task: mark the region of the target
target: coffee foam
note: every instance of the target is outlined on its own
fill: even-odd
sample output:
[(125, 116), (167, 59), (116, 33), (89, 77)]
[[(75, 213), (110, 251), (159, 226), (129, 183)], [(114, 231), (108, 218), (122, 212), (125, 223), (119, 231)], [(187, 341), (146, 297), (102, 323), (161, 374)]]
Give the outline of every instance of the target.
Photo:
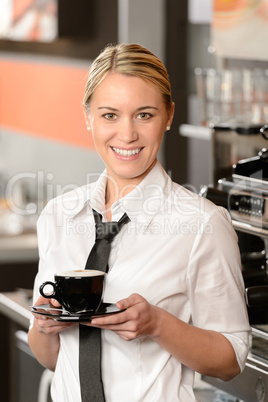
[(104, 275), (105, 274), (103, 271), (93, 270), (68, 270), (70, 271), (65, 271), (57, 273), (56, 276), (61, 276), (78, 277), (88, 277)]

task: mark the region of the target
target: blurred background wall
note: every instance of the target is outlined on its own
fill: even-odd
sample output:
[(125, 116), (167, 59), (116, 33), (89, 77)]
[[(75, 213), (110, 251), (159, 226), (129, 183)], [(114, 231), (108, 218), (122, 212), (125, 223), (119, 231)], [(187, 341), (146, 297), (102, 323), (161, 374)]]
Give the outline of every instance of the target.
[[(49, 199), (62, 189), (66, 191), (73, 186), (85, 184), (88, 180), (88, 176), (98, 174), (103, 170), (103, 164), (95, 151), (91, 136), (86, 130), (82, 110), (82, 99), (88, 71), (91, 62), (108, 43), (127, 42), (137, 42), (147, 47), (159, 56), (171, 70), (170, 75), (173, 82), (173, 97), (179, 100), (177, 115), (168, 142), (164, 144), (159, 155), (161, 162), (180, 179), (186, 180), (186, 165), (179, 159), (177, 151), (173, 161), (174, 145), (177, 149), (179, 121), (185, 119), (185, 111), (186, 89), (184, 75), (186, 65), (185, 52), (186, 48), (187, 2), (182, 6), (175, 1), (155, 0), (140, 1), (114, 0), (63, 1), (50, 0), (58, 14), (54, 23), (54, 39), (44, 39), (36, 26), (44, 10), (37, 7), (35, 1), (25, 0), (16, 0), (17, 7), (13, 9), (13, 26), (7, 30), (0, 41), (0, 172), (2, 180), (7, 182), (13, 177), (19, 175), (17, 183), (25, 193), (23, 196), (34, 202), (40, 197), (40, 187), (34, 177), (29, 178), (29, 172), (43, 178), (41, 185), (50, 187)], [(36, 19), (32, 19), (32, 26), (27, 36), (23, 36), (23, 18), (35, 12)], [(26, 178), (21, 177), (24, 171)], [(50, 190), (54, 184), (54, 191)]]

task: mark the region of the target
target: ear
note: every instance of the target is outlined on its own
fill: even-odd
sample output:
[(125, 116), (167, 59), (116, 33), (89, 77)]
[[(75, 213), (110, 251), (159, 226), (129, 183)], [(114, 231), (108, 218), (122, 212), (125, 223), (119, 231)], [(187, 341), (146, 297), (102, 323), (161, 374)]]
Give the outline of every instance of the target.
[(82, 109), (83, 107), (83, 112), (86, 124), (87, 130), (90, 131), (91, 129), (90, 121), (89, 118), (86, 108), (85, 104), (83, 104)]
[(168, 117), (166, 124), (167, 127), (171, 127), (172, 122), (173, 120), (175, 109), (175, 104), (176, 103), (172, 102), (172, 105), (167, 117)]

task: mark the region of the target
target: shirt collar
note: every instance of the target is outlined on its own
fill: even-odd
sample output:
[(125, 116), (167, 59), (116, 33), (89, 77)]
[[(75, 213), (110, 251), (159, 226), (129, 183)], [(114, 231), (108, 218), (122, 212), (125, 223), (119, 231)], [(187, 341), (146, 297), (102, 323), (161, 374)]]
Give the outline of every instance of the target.
[(94, 209), (98, 212), (102, 214), (105, 208), (105, 195), (107, 179), (107, 173), (105, 169), (96, 182), (79, 187), (74, 191), (72, 196), (65, 195), (65, 201), (64, 199), (65, 204), (68, 203), (68, 208), (70, 202), (68, 199), (69, 197), (74, 205), (73, 209), (69, 208), (72, 212), (70, 215), (74, 218), (83, 211), (87, 211), (87, 208)]
[[(125, 212), (126, 212), (132, 222), (136, 222), (148, 225), (159, 210), (165, 201), (167, 196), (170, 192), (171, 188), (171, 180), (159, 162), (157, 160), (157, 163), (140, 184), (124, 197), (114, 203), (111, 208), (113, 220), (118, 221)], [(107, 173), (106, 168), (97, 181), (92, 185), (82, 187), (83, 198), (76, 209), (73, 216), (77, 215), (88, 206), (94, 209), (98, 212), (104, 215), (105, 205), (105, 195), (107, 180)]]
[(131, 221), (146, 224), (148, 225), (163, 205), (171, 189), (171, 180), (159, 162), (157, 161), (156, 165), (152, 169), (139, 185), (134, 188), (131, 192), (117, 202), (121, 205), (122, 210), (127, 213)]

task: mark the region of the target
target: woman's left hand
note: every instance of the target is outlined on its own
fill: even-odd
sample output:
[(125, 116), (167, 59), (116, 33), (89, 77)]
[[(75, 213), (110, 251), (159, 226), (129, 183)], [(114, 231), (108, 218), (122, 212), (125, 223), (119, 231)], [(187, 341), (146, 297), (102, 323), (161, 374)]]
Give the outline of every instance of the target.
[(153, 336), (160, 319), (159, 308), (150, 304), (141, 296), (137, 294), (131, 294), (128, 298), (120, 300), (116, 304), (119, 309), (125, 310), (120, 313), (111, 315), (106, 317), (94, 318), (91, 322), (90, 326), (92, 326), (113, 331), (119, 335), (123, 340), (129, 341), (142, 336)]
[(229, 380), (235, 375), (239, 373), (239, 368), (234, 350), (227, 338), (222, 334), (217, 332), (196, 327), (181, 320), (163, 309), (150, 304), (141, 296), (137, 294), (133, 294), (127, 298), (119, 301), (117, 304), (118, 309), (126, 310), (116, 314), (104, 317), (94, 318), (91, 322), (86, 324), (92, 326), (113, 331), (120, 336), (123, 340), (130, 341), (142, 336), (149, 336), (163, 348), (186, 366), (196, 371), (206, 375), (220, 378), (224, 380)]

